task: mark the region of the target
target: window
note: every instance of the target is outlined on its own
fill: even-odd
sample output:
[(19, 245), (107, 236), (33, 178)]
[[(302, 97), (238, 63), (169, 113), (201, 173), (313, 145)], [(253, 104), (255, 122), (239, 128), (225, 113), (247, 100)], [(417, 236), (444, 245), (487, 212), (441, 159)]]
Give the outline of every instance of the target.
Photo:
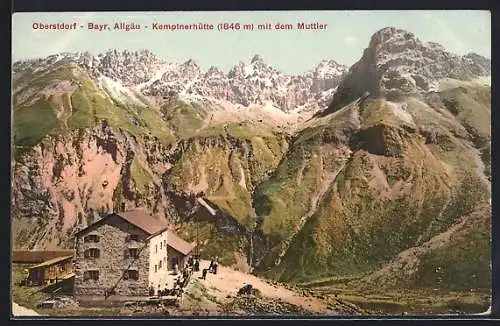
[(161, 269), (162, 267), (162, 261), (160, 260), (159, 262), (158, 269)]
[(62, 272), (64, 272), (66, 269), (66, 265), (64, 264), (60, 264), (59, 266), (59, 270)]
[(160, 251), (162, 248), (162, 242), (160, 242)]
[(127, 242), (136, 241), (138, 241), (138, 235), (136, 234), (130, 234), (132, 235), (128, 235), (126, 239)]
[(92, 248), (85, 250), (84, 255), (85, 258), (99, 258), (100, 256), (100, 250), (96, 248)]
[(165, 250), (167, 248), (167, 244), (166, 240), (164, 240), (164, 244)]
[(95, 243), (99, 242), (99, 236), (97, 235), (89, 235), (85, 237), (84, 238), (84, 242), (87, 243)]
[(125, 271), (123, 279), (128, 280), (138, 280), (139, 278), (139, 274), (138, 270), (129, 270)]
[(157, 265), (155, 265), (155, 272), (157, 272)]
[(163, 260), (164, 263), (166, 263), (166, 257), (164, 257)]
[(99, 271), (97, 270), (92, 270), (88, 271), (84, 271), (84, 280), (90, 280), (88, 279), (94, 280), (98, 280), (99, 278)]
[(139, 256), (139, 252), (137, 248), (127, 248), (129, 249), (125, 249), (124, 253), (124, 257), (125, 259), (132, 258), (138, 258)]
[(158, 251), (158, 247), (159, 246), (155, 245), (155, 253), (159, 252)]

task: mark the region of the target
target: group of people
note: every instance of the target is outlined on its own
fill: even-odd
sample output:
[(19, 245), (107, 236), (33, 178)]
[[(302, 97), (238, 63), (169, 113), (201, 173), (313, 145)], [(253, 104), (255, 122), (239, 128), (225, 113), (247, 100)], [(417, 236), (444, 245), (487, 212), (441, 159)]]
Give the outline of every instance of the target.
[(199, 271), (200, 261), (198, 256), (192, 257), (194, 256), (189, 256), (187, 262), (187, 268), (191, 268), (190, 267), (196, 272)]
[(208, 272), (215, 274), (217, 274), (218, 261), (218, 257), (215, 257), (217, 258), (211, 260), (210, 264), (208, 269), (203, 269), (202, 274), (202, 279), (205, 280)]
[[(200, 256), (189, 256), (187, 260), (184, 265), (184, 268), (180, 271), (177, 264), (174, 265), (174, 275), (180, 274), (175, 280), (174, 284), (172, 289), (165, 288), (165, 289), (161, 291), (159, 287), (157, 292), (156, 290), (158, 296), (164, 296), (173, 295), (182, 296), (183, 289), (187, 284), (193, 272), (200, 270)], [(217, 274), (218, 262), (218, 257), (214, 257), (210, 262), (209, 267), (202, 270), (202, 279), (205, 280), (208, 273)], [(150, 295), (153, 296), (155, 292), (154, 288), (151, 284), (150, 291)]]
[[(187, 260), (184, 264), (184, 268), (182, 269), (182, 273), (184, 274), (186, 270), (190, 271), (199, 271), (200, 261), (199, 257), (198, 256), (192, 257), (194, 256), (189, 256)], [(180, 272), (178, 264), (175, 264), (174, 266), (174, 270), (173, 274), (176, 275)]]

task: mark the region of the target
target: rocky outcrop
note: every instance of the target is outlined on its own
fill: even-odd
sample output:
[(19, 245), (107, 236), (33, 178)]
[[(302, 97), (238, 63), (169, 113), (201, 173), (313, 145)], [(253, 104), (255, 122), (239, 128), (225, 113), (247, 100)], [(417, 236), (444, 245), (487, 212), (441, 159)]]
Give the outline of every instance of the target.
[[(139, 142), (130, 134), (102, 124), (91, 129), (79, 130), (69, 134), (46, 138), (39, 144), (23, 153), (14, 166), (13, 193), (12, 215), (17, 219), (26, 219), (36, 226), (31, 235), (29, 242), (23, 245), (31, 248), (36, 244), (43, 247), (66, 246), (71, 244), (68, 238), (75, 226), (84, 226), (113, 211), (118, 203), (125, 203), (133, 207), (142, 205), (152, 208), (159, 214), (170, 212), (169, 203), (161, 188), (161, 180), (154, 177), (169, 167), (169, 153), (176, 153), (155, 142)], [(134, 175), (135, 171), (130, 171), (133, 160), (139, 160), (152, 174), (149, 181), (156, 186), (145, 193), (140, 193), (136, 186), (141, 176)], [(150, 166), (146, 162), (156, 163)]]
[(42, 59), (16, 62), (13, 67), (16, 76), (29, 69), (34, 72), (57, 65), (74, 63), (83, 68), (95, 79), (104, 76), (112, 81), (115, 88), (127, 87), (144, 95), (164, 100), (178, 94), (181, 98), (202, 103), (213, 103), (219, 101), (245, 107), (253, 105), (261, 106), (267, 103), (285, 112), (296, 110), (315, 111), (326, 106), (332, 98), (334, 90), (347, 70), (346, 66), (341, 65), (332, 60), (323, 60), (319, 65), (307, 72), (296, 75), (285, 74), (267, 64), (261, 56), (255, 55), (248, 64), (239, 61), (227, 74), (214, 67), (205, 72), (191, 59), (183, 63), (170, 63), (157, 57), (148, 50), (136, 51), (123, 51), (111, 50), (94, 56), (87, 52), (79, 53), (63, 53)]
[(461, 56), (448, 52), (440, 45), (432, 42), (422, 42), (412, 33), (391, 27), (376, 32), (372, 37), (368, 46), (364, 51), (362, 58), (351, 67), (347, 75), (340, 84), (332, 102), (324, 114), (331, 113), (352, 101), (362, 96), (363, 92), (370, 92), (372, 96), (384, 95), (391, 99), (398, 99), (402, 96), (414, 95), (424, 92), (436, 90), (439, 85), (439, 79), (450, 78), (460, 80), (469, 80), (476, 77), (491, 75), (491, 61), (479, 55), (473, 53)]
[(163, 96), (172, 92), (183, 94), (193, 99), (200, 97), (226, 101), (245, 107), (251, 105), (263, 105), (269, 102), (274, 106), (286, 112), (302, 108), (314, 111), (328, 102), (331, 98), (333, 91), (340, 81), (348, 67), (340, 65), (332, 60), (324, 60), (316, 68), (303, 74), (294, 76), (287, 75), (266, 64), (261, 56), (255, 55), (248, 65), (240, 61), (226, 74), (214, 67), (210, 68), (206, 73), (202, 73), (198, 66), (191, 60), (164, 73), (162, 77), (142, 90), (146, 94), (157, 96)]
[(408, 133), (401, 129), (395, 129), (383, 124), (379, 124), (362, 130), (355, 136), (357, 139), (359, 149), (363, 149), (373, 154), (378, 155), (393, 156), (397, 157), (403, 155), (405, 139), (408, 137)]
[[(97, 68), (99, 72), (111, 78), (122, 81), (126, 85), (136, 85), (147, 81), (153, 77), (157, 69), (161, 64), (165, 64), (165, 61), (161, 60), (148, 50), (136, 51), (132, 52), (125, 50), (121, 52), (116, 50), (112, 50), (93, 58), (93, 62), (97, 63)], [(80, 61), (83, 65), (89, 67), (88, 61)], [(90, 65), (92, 68), (94, 65)]]

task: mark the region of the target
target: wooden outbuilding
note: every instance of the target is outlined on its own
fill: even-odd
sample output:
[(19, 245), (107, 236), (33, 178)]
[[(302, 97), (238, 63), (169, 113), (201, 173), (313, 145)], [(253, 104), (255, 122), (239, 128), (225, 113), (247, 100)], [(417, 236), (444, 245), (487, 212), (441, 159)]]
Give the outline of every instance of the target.
[(49, 260), (28, 268), (28, 272), (29, 272), (27, 281), (28, 285), (46, 285), (59, 282), (60, 281), (73, 276), (73, 255), (59, 257)]

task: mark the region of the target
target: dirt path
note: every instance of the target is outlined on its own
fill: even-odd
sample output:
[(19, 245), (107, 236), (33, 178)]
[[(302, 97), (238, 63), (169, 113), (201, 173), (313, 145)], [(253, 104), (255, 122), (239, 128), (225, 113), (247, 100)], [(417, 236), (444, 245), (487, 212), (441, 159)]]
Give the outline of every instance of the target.
[[(326, 303), (313, 297), (305, 296), (296, 292), (289, 290), (282, 286), (269, 284), (267, 282), (252, 275), (237, 271), (230, 268), (219, 266), (216, 275), (212, 274), (207, 274), (206, 280), (200, 280), (204, 285), (209, 293), (217, 298), (220, 302), (225, 301), (228, 296), (235, 296), (240, 288), (247, 284), (251, 284), (254, 288), (258, 289), (263, 297), (278, 299), (299, 306), (316, 313), (327, 313), (331, 314), (332, 310), (328, 309)], [(208, 268), (210, 262), (206, 261), (202, 261), (200, 268)], [(200, 273), (195, 273), (194, 277), (198, 278)]]
[(39, 314), (33, 310), (23, 307), (13, 302), (12, 305), (12, 312), (13, 316), (17, 317), (20, 316), (39, 316)]

